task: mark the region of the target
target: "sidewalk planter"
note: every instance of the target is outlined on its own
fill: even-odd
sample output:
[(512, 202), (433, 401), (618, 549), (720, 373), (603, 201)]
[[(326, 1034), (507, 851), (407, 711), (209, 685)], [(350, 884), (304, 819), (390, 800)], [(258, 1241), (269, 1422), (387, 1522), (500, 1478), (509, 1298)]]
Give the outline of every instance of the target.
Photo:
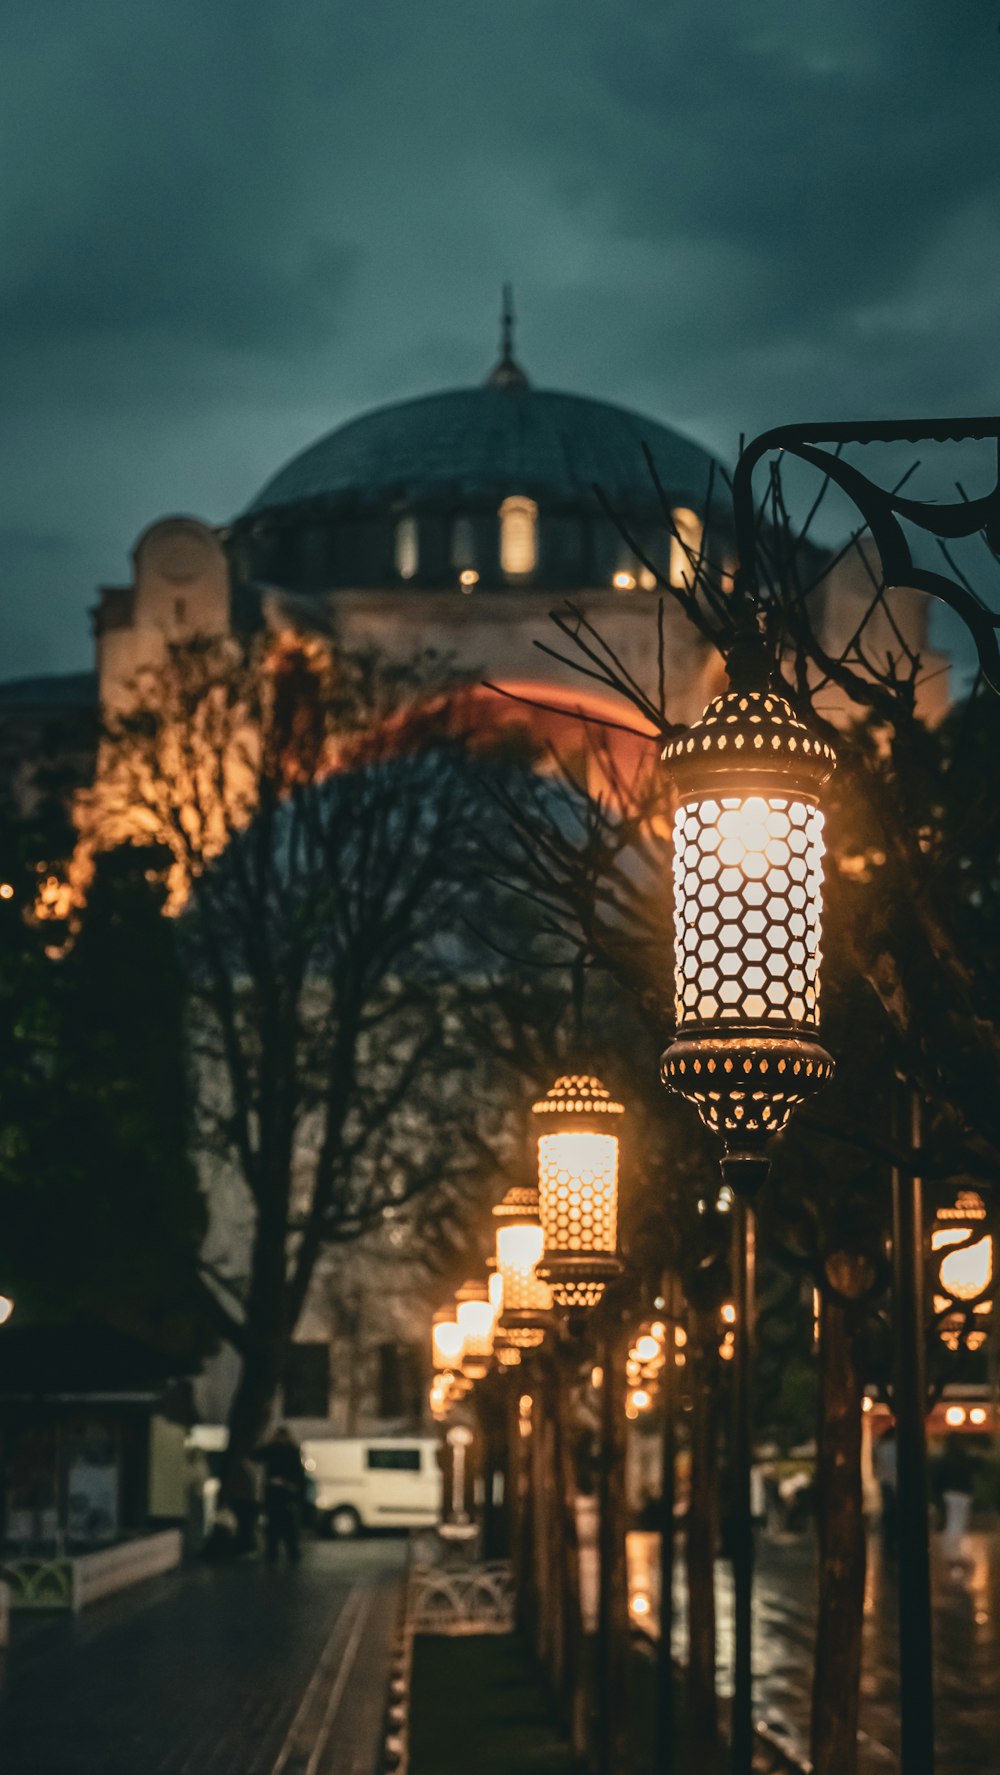
[(168, 1529), (84, 1554), (48, 1557), (5, 1557), (0, 1568), (0, 1588), (7, 1587), (11, 1611), (64, 1609), (76, 1612), (111, 1594), (179, 1566), (182, 1554), (182, 1535), (179, 1529)]

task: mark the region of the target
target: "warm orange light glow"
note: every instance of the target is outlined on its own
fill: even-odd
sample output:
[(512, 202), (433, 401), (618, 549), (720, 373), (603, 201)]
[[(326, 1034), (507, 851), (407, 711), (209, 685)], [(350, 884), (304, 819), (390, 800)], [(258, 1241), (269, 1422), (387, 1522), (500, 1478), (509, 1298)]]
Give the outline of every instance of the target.
[(865, 1413), (870, 1413), (873, 1408), (873, 1402), (870, 1396), (865, 1395), (862, 1400), (862, 1411)]
[(12, 1299), (4, 1295), (0, 1295), (0, 1325), (5, 1324), (10, 1318), (14, 1310), (14, 1303)]
[(638, 1617), (644, 1617), (649, 1614), (651, 1605), (649, 1597), (643, 1593), (637, 1593), (631, 1598), (630, 1603), (631, 1612)]
[(637, 1340), (635, 1346), (635, 1355), (641, 1363), (646, 1364), (653, 1362), (661, 1355), (660, 1342), (651, 1334), (643, 1334)]
[(818, 1022), (823, 838), (822, 810), (803, 799), (776, 794), (712, 797), (689, 801), (679, 809), (675, 825), (675, 991), (678, 1027), (726, 1022), (756, 1025)]
[(467, 1372), (471, 1374), (487, 1362), (492, 1353), (496, 1314), (488, 1299), (467, 1299), (459, 1301), (456, 1310), (456, 1320), (463, 1337), (464, 1347), (462, 1360)]
[[(937, 1226), (932, 1233), (932, 1250), (946, 1250), (939, 1267), (939, 1277), (943, 1289), (952, 1300), (964, 1302), (976, 1301), (991, 1285), (993, 1271), (993, 1241), (988, 1235), (955, 1251), (947, 1251), (947, 1247), (954, 1245), (967, 1237), (968, 1229), (955, 1226)], [(948, 1304), (944, 1301), (940, 1310)]]
[(432, 1331), (433, 1356), (435, 1367), (444, 1370), (448, 1370), (460, 1364), (464, 1351), (464, 1335), (456, 1319), (444, 1319), (434, 1323)]
[(987, 1420), (987, 1413), (985, 1409), (981, 1407), (972, 1407), (969, 1412), (969, 1421), (976, 1426), (981, 1426), (985, 1424)]
[(736, 1320), (736, 1309), (734, 1303), (726, 1302), (721, 1306), (721, 1315), (723, 1322), (730, 1325), (735, 1324)]
[(957, 1428), (964, 1424), (966, 1420), (966, 1413), (963, 1407), (955, 1405), (947, 1408), (945, 1412), (945, 1421), (948, 1426), (953, 1428)]
[(537, 504), (530, 498), (515, 495), (506, 498), (500, 508), (500, 557), (502, 571), (506, 576), (516, 578), (529, 574), (534, 570), (537, 560)]
[(462, 570), (459, 575), (459, 580), (463, 590), (469, 592), (479, 583), (479, 575), (477, 571), (470, 568)]
[(631, 1402), (637, 1411), (642, 1411), (649, 1408), (652, 1402), (651, 1394), (647, 1390), (639, 1388), (633, 1391), (631, 1395)]
[(591, 1385), (594, 1390), (600, 1390), (603, 1385), (603, 1368), (598, 1365), (594, 1365), (591, 1371)]
[(650, 1327), (650, 1335), (662, 1344), (666, 1341), (667, 1331), (666, 1324), (662, 1321), (654, 1321)]
[(613, 577), (613, 585), (620, 590), (630, 590), (635, 589), (636, 581), (635, 577), (632, 573), (625, 571), (617, 571)]
[(512, 1367), (520, 1364), (521, 1356), (519, 1348), (508, 1342), (494, 1344), (494, 1353), (499, 1364), (503, 1367)]
[(674, 1338), (675, 1346), (679, 1349), (683, 1349), (687, 1342), (687, 1331), (681, 1326), (676, 1326), (674, 1332)]
[(0, 885), (0, 899), (9, 900), (14, 896), (14, 887), (10, 884), (5, 882)]
[(581, 1073), (560, 1077), (533, 1110), (544, 1130), (537, 1136), (539, 1213), (544, 1235), (543, 1276), (550, 1281), (555, 1301), (572, 1308), (593, 1306), (602, 1296), (609, 1276), (618, 1273), (617, 1244), (619, 1142), (614, 1126), (624, 1110), (598, 1079)]

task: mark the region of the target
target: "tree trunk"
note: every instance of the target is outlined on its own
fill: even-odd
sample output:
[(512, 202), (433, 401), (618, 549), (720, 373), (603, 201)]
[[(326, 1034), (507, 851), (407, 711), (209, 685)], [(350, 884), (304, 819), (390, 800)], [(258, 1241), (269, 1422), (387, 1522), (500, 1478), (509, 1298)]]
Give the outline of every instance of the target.
[(228, 1424), (229, 1437), (220, 1475), (220, 1503), (229, 1507), (233, 1498), (246, 1496), (243, 1468), (261, 1439), (281, 1377), (289, 1329), (286, 1322), (285, 1275), (285, 1218), (284, 1197), (277, 1210), (260, 1216), (255, 1235), (250, 1285), (247, 1301), (241, 1372), (230, 1408)]
[(608, 1328), (602, 1346), (601, 1435), (599, 1478), (599, 1608), (597, 1656), (599, 1695), (599, 1767), (602, 1775), (621, 1775), (627, 1765), (627, 1709), (626, 1690), (628, 1677), (629, 1617), (626, 1537), (627, 1513), (625, 1482), (625, 1414), (626, 1396), (625, 1353), (627, 1344), (622, 1328), (617, 1325)]
[(690, 1359), (693, 1365), (690, 1425), (691, 1457), (690, 1482), (685, 1541), (689, 1644), (685, 1691), (687, 1766), (691, 1775), (702, 1775), (716, 1766), (718, 1751), (718, 1714), (716, 1688), (715, 1560), (718, 1516), (717, 1396), (719, 1359), (715, 1314), (697, 1310), (691, 1314)]
[(820, 1416), (818, 1446), (819, 1611), (812, 1705), (811, 1752), (815, 1775), (856, 1775), (865, 1571), (865, 1543), (861, 1470), (863, 1384), (857, 1363), (851, 1307), (823, 1292), (820, 1328)]

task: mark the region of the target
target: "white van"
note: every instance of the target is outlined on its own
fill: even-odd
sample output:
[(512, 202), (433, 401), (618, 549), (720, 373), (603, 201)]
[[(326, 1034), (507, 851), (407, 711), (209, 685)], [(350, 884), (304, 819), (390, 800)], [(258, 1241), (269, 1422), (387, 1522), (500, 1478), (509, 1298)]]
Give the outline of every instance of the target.
[(301, 1447), (304, 1465), (315, 1492), (314, 1501), (316, 1523), (321, 1532), (344, 1539), (356, 1535), (361, 1529), (421, 1527), (435, 1523), (440, 1518), (442, 1499), (440, 1443), (434, 1438), (337, 1438), (306, 1440)]

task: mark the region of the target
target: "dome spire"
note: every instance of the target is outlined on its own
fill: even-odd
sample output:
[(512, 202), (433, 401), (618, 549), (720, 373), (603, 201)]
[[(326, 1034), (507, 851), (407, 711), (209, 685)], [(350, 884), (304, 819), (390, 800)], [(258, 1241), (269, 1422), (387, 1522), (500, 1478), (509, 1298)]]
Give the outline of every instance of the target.
[(500, 358), (486, 379), (486, 385), (501, 388), (524, 388), (528, 386), (528, 379), (514, 357), (514, 340), (515, 316), (512, 284), (504, 283), (502, 290)]

